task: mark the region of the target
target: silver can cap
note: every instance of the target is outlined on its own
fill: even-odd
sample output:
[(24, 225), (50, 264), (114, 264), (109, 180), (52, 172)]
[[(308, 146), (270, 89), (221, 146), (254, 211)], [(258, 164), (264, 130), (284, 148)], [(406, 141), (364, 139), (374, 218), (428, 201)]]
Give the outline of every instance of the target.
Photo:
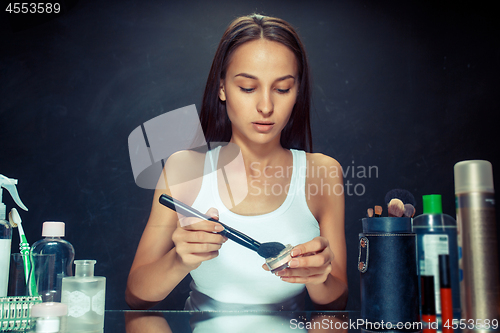
[(454, 169), (455, 194), (470, 192), (485, 192), (494, 193), (494, 189), (492, 165), (489, 161), (481, 160), (469, 160), (465, 161), (462, 161), (455, 164)]

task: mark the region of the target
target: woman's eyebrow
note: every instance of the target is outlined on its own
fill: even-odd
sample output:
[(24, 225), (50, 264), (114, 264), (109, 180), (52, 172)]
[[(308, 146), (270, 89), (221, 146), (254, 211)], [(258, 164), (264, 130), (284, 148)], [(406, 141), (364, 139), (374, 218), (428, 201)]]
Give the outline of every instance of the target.
[[(237, 74), (233, 77), (237, 77), (239, 76), (247, 78), (256, 80), (259, 79), (255, 76), (247, 73), (241, 73)], [(277, 78), (275, 81), (281, 81), (292, 78), (291, 79), (295, 80), (295, 77), (292, 75), (285, 75), (285, 76)]]
[(239, 76), (251, 79), (253, 79), (257, 80), (257, 77), (254, 76), (246, 73), (238, 73), (240, 74), (236, 74), (235, 77), (238, 77)]

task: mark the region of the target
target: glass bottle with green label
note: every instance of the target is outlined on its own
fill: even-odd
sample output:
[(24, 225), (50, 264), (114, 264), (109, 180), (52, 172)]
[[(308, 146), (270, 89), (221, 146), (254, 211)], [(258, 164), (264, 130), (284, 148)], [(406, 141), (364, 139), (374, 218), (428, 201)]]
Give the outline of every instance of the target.
[(420, 275), (430, 275), (434, 276), (436, 298), (436, 312), (439, 316), (441, 312), (440, 296), (439, 277), (439, 255), (444, 254), (449, 255), (454, 317), (458, 318), (460, 314), (460, 293), (458, 261), (459, 255), (459, 250), (457, 242), (457, 222), (449, 215), (442, 213), (442, 202), (441, 195), (423, 195), (423, 214), (418, 216), (413, 219), (413, 230), (417, 235), (417, 259)]

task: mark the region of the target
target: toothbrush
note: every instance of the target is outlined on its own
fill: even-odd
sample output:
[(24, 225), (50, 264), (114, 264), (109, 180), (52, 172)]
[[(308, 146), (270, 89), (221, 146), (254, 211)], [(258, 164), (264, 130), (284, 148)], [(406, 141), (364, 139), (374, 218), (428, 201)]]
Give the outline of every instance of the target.
[(20, 240), (20, 252), (22, 256), (23, 260), (25, 276), (26, 283), (28, 283), (28, 279), (30, 272), (31, 266), (29, 258), (30, 251), (30, 247), (27, 241), (22, 225), (22, 221), (18, 212), (17, 212), (16, 208), (12, 208), (11, 212), (9, 214), (9, 221), (13, 228), (18, 227)]

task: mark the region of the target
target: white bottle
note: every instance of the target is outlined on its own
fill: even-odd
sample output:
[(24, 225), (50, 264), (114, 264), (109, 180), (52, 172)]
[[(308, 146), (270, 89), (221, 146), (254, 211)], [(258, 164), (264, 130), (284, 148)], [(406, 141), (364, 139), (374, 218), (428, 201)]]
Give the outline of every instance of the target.
[(67, 328), (68, 332), (102, 332), (104, 325), (105, 295), (105, 287), (106, 277), (94, 276), (94, 270), (95, 260), (75, 260), (75, 276), (63, 278), (62, 289), (62, 303), (68, 304), (68, 311)]
[(2, 189), (8, 190), (15, 202), (23, 209), (27, 211), (28, 210), (20, 199), (16, 188), (17, 180), (8, 178), (0, 174), (0, 297), (3, 297), (7, 296), (9, 271), (11, 250), (12, 231), (12, 227), (6, 219), (6, 205), (2, 201)]

